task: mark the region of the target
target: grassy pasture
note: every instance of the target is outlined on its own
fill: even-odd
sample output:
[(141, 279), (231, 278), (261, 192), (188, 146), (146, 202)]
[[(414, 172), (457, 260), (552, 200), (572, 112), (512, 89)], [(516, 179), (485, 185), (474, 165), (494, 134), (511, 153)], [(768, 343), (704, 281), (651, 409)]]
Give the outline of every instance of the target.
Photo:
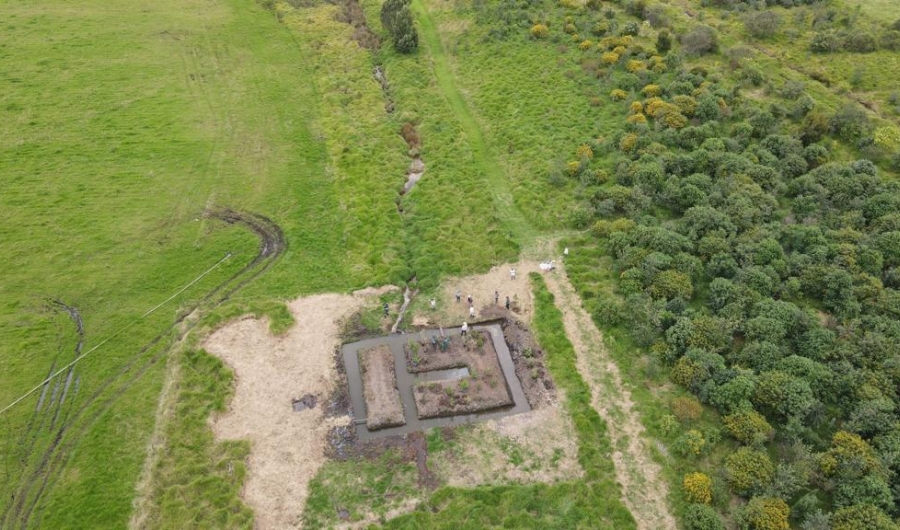
[[(163, 376), (164, 358), (174, 334), (166, 331), (177, 307), (188, 305), (237, 272), (256, 255), (258, 241), (248, 230), (201, 218), (205, 207), (223, 207), (260, 212), (278, 222), (287, 234), (288, 251), (269, 273), (230, 302), (231, 307), (272, 309), (271, 300), (319, 290), (339, 290), (387, 280), (392, 257), (381, 258), (378, 238), (359, 237), (368, 227), (349, 227), (355, 245), (343, 245), (342, 198), (358, 192), (353, 188), (337, 188), (327, 170), (327, 152), (312, 126), (319, 113), (308, 68), (293, 38), (270, 13), (250, 2), (157, 2), (81, 3), (76, 10), (63, 1), (7, 2), (4, 31), (0, 37), (0, 173), (4, 191), (0, 199), (5, 218), (0, 230), (0, 248), (5, 264), (0, 290), (0, 397), (4, 405), (74, 357), (75, 326), (46, 301), (53, 297), (78, 308), (84, 320), (85, 352), (133, 321), (139, 321), (79, 365), (58, 418), (48, 405), (36, 414), (38, 395), (3, 415), (0, 436), (0, 524), (57, 528), (121, 528), (128, 519)], [(140, 316), (232, 251), (231, 259), (153, 314)], [(51, 443), (63, 424), (67, 426), (55, 451)], [(227, 386), (228, 376), (216, 376), (217, 385)], [(50, 471), (40, 471), (46, 454)]]

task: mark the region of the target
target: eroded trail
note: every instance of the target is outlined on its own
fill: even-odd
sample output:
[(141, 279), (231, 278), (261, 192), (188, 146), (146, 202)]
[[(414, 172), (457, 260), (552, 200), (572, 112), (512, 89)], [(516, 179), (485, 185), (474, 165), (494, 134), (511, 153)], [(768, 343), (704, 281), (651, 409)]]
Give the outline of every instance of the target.
[(555, 297), (557, 305), (563, 314), (565, 331), (577, 354), (577, 365), (580, 373), (592, 390), (592, 405), (606, 422), (614, 450), (613, 457), (616, 475), (622, 489), (623, 502), (632, 514), (640, 530), (676, 529), (676, 523), (667, 503), (668, 489), (659, 465), (652, 460), (649, 448), (644, 438), (644, 429), (639, 420), (629, 391), (624, 385), (617, 366), (604, 347), (602, 335), (584, 309), (580, 299), (565, 274), (564, 268), (545, 275), (546, 284)]

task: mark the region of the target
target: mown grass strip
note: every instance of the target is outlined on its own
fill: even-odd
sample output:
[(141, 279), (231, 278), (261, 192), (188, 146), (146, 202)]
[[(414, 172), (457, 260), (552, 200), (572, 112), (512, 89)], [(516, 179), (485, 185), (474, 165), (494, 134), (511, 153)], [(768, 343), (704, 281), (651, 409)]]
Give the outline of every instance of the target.
[(548, 366), (556, 383), (565, 393), (565, 406), (576, 427), (579, 460), (586, 473), (584, 480), (550, 485), (544, 484), (521, 486), (486, 486), (473, 489), (441, 488), (418, 511), (387, 522), (386, 528), (406, 529), (423, 528), (470, 529), (493, 528), (626, 529), (637, 528), (633, 517), (621, 502), (610, 455), (612, 451), (605, 424), (590, 404), (590, 389), (577, 371), (575, 351), (565, 334), (561, 314), (555, 305), (554, 299), (540, 275), (532, 273), (535, 297), (535, 312), (534, 327), (541, 345), (547, 354)]
[(421, 0), (413, 0), (411, 7), (418, 20), (423, 43), (432, 60), (434, 77), (441, 91), (455, 114), (471, 148), (478, 168), (487, 179), (496, 211), (516, 240), (520, 243), (534, 235), (533, 229), (515, 205), (506, 177), (494, 159), (489, 147), (475, 118), (456, 85), (448, 57), (443, 47), (437, 30), (426, 8)]

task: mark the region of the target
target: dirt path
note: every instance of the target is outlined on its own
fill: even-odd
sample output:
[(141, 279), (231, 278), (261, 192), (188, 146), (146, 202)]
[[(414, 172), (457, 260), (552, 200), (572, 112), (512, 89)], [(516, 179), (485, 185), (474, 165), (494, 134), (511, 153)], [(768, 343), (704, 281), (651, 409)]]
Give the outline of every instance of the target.
[(326, 418), (322, 406), (294, 412), (291, 401), (312, 393), (322, 403), (333, 389), (337, 378), (333, 358), (334, 348), (339, 342), (339, 320), (363, 305), (367, 297), (384, 291), (369, 291), (352, 295), (325, 294), (298, 299), (288, 305), (297, 323), (283, 336), (275, 337), (270, 334), (267, 320), (244, 318), (220, 328), (204, 341), (203, 347), (227, 363), (235, 372), (235, 393), (228, 412), (210, 420), (217, 439), (249, 439), (252, 445), (248, 465), (248, 474), (242, 497), (255, 512), (255, 527), (259, 529), (293, 529), (301, 526), (303, 509), (308, 495), (308, 483), (327, 459), (324, 454), (327, 433), (332, 426), (346, 422), (346, 418)]
[(651, 458), (650, 451), (644, 438), (644, 428), (639, 422), (629, 390), (624, 385), (617, 366), (604, 347), (602, 336), (583, 307), (580, 299), (565, 275), (564, 267), (555, 272), (544, 275), (548, 287), (555, 297), (557, 306), (563, 314), (565, 331), (577, 354), (577, 364), (579, 371), (592, 390), (592, 404), (607, 424), (614, 451), (613, 457), (617, 479), (622, 488), (623, 501), (636, 520), (638, 529), (645, 530), (676, 529), (676, 523), (667, 503), (668, 489), (658, 464)]

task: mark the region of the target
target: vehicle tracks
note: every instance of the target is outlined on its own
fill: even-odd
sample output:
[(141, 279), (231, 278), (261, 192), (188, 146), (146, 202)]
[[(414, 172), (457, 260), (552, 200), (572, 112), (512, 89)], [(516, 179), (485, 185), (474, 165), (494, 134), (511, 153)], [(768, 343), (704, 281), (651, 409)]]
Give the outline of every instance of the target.
[[(246, 265), (180, 312), (174, 321), (131, 356), (122, 368), (97, 385), (97, 390), (82, 401), (77, 400), (81, 377), (76, 375), (74, 364), (67, 372), (65, 378), (48, 381), (41, 393), (36, 406), (15, 446), (24, 469), (6, 470), (7, 480), (16, 476), (19, 483), (0, 507), (0, 530), (40, 525), (40, 502), (57, 481), (73, 449), (85, 435), (117, 401), (129, 389), (153, 366), (168, 354), (170, 345), (185, 337), (200, 321), (200, 315), (224, 303), (236, 292), (270, 268), (286, 250), (287, 243), (281, 228), (269, 218), (258, 214), (225, 209), (205, 211), (204, 217), (233, 225), (239, 225), (253, 232), (260, 239), (257, 253)], [(78, 338), (74, 351), (75, 357), (81, 355), (85, 333), (81, 316), (77, 309), (59, 300), (50, 300), (51, 308), (67, 313), (75, 325)], [(50, 431), (50, 441), (41, 445), (41, 432)], [(54, 358), (49, 374), (53, 372), (58, 361)], [(52, 409), (52, 420), (46, 424)]]

